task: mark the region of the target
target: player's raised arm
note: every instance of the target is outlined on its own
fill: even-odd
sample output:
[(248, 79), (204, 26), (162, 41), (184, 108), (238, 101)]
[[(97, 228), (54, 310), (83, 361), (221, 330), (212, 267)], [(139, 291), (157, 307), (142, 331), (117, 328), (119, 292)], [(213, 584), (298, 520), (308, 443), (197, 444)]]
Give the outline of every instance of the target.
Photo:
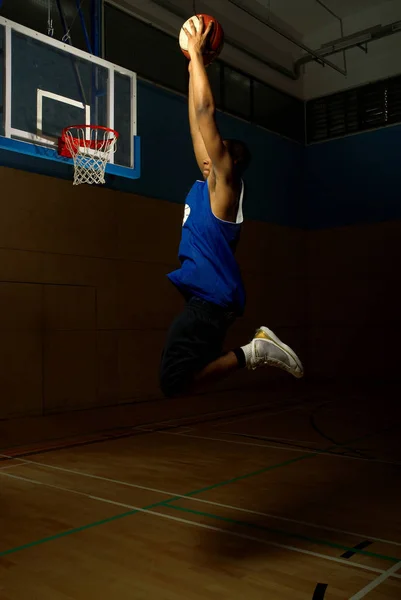
[(210, 161), (200, 130), (195, 111), (195, 108), (193, 98), (193, 89), (192, 66), (191, 61), (189, 64), (189, 84), (188, 103), (188, 107), (190, 130), (196, 160), (200, 170), (205, 174), (205, 167)]
[(233, 168), (233, 163), (230, 155), (223, 141), (218, 129), (215, 117), (215, 105), (213, 95), (203, 59), (203, 52), (207, 38), (210, 32), (213, 22), (211, 21), (206, 29), (204, 27), (203, 17), (199, 17), (200, 25), (198, 31), (191, 20), (187, 29), (185, 28), (188, 38), (188, 50), (191, 60), (191, 73), (192, 93), (194, 112), (207, 154), (212, 162), (216, 175), (224, 175), (229, 176)]

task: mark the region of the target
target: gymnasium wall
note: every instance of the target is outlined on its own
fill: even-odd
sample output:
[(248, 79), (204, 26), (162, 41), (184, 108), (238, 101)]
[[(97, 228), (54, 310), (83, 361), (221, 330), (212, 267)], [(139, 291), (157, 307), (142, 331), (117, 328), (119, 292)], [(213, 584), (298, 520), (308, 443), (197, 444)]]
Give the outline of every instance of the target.
[(401, 304), (400, 266), (401, 262), (401, 205), (400, 200), (401, 178), (400, 160), (401, 126), (394, 126), (308, 146), (305, 152), (305, 172), (308, 232), (306, 239), (306, 258), (307, 352), (305, 357), (310, 377), (390, 380), (399, 378), (399, 371), (396, 366), (401, 328), (399, 308)]
[[(143, 86), (139, 95), (138, 116), (143, 143), (143, 178), (125, 190), (114, 191), (115, 181), (108, 181), (108, 187), (72, 186), (71, 180), (26, 171), (23, 163), (17, 169), (0, 166), (0, 306), (0, 358), (0, 418), (154, 400), (156, 415), (166, 408), (158, 389), (158, 365), (167, 328), (183, 302), (165, 275), (176, 266), (185, 195), (198, 174), (189, 137), (186, 102), (182, 98)], [(302, 194), (302, 146), (228, 116), (220, 116), (221, 126), (232, 135), (246, 137), (256, 158), (246, 178), (249, 201), (245, 206), (247, 219), (238, 256), (249, 295), (247, 312), (230, 333), (228, 345), (244, 344), (252, 337), (255, 327), (267, 323), (302, 353), (304, 332), (301, 326), (304, 317), (302, 265), (303, 231), (296, 228), (297, 203)], [(217, 396), (200, 396), (196, 401), (185, 399), (172, 405), (175, 416), (233, 406), (233, 394), (223, 390), (240, 389), (245, 384), (263, 391), (263, 395), (244, 394), (241, 402), (258, 403), (271, 396), (273, 387), (259, 387), (261, 374), (244, 372), (217, 387)], [(267, 376), (272, 381), (290, 378), (275, 370)]]
[[(154, 400), (157, 414), (167, 407), (158, 390), (157, 376), (159, 360), (167, 327), (183, 302), (165, 276), (176, 267), (184, 198), (194, 179), (198, 177), (188, 131), (185, 99), (142, 83), (137, 112), (142, 139), (143, 178), (117, 191), (115, 179), (102, 188), (73, 187), (70, 179), (26, 172), (24, 163), (18, 169), (0, 167), (1, 196), (0, 201), (0, 354), (3, 366), (0, 372), (0, 418)], [(375, 377), (390, 380), (398, 373), (391, 368), (400, 331), (399, 304), (400, 220), (398, 151), (401, 127), (390, 127), (305, 147), (233, 117), (219, 114), (222, 133), (246, 139), (255, 158), (244, 180), (248, 193), (245, 208), (246, 221), (238, 255), (248, 293), (247, 312), (229, 334), (228, 347), (249, 341), (255, 327), (265, 322), (300, 353), (310, 378), (334, 379)], [(217, 386), (216, 393), (172, 404), (175, 416), (233, 405), (231, 389), (256, 391), (244, 394), (240, 402), (262, 402), (290, 378), (277, 371), (239, 374)]]

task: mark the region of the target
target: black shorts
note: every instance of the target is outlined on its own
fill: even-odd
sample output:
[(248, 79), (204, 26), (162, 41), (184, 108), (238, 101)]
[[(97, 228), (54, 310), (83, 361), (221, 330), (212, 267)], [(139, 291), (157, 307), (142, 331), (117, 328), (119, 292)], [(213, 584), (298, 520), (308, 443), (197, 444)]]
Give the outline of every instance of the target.
[(235, 320), (235, 314), (216, 305), (196, 297), (192, 297), (187, 302), (183, 311), (173, 322), (168, 333), (164, 349), (162, 354), (159, 377), (161, 390), (166, 397), (173, 397), (184, 393), (191, 384), (195, 375), (201, 371), (204, 367), (222, 355), (224, 341), (228, 329)]

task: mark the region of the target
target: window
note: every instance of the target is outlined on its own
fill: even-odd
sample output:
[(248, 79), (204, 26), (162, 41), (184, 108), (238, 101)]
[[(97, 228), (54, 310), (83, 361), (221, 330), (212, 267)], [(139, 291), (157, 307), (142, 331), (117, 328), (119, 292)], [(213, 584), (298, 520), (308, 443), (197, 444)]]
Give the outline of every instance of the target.
[(371, 84), (307, 102), (306, 114), (307, 118), (307, 139), (309, 143), (342, 136), (352, 133), (377, 128), (396, 123), (401, 122), (401, 76), (399, 76)]
[(304, 105), (303, 101), (290, 96), (262, 82), (254, 81), (253, 106), (253, 112), (254, 122), (263, 126), (270, 130), (304, 143)]
[(387, 81), (386, 88), (386, 100), (385, 98), (386, 106), (387, 120), (389, 124), (401, 122), (401, 77), (393, 78)]

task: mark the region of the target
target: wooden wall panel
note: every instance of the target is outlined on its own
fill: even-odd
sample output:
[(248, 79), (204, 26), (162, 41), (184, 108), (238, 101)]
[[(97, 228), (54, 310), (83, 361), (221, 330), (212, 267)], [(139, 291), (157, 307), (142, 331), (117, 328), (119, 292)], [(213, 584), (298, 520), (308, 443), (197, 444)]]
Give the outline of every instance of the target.
[[(1, 351), (8, 359), (8, 374), (1, 384), (0, 416), (49, 413), (162, 398), (158, 385), (159, 361), (166, 333), (172, 320), (183, 305), (183, 299), (167, 278), (167, 273), (178, 266), (177, 254), (182, 225), (183, 205), (90, 186), (72, 187), (71, 182), (0, 167), (0, 176), (3, 193), (0, 202), (0, 283), (0, 299), (3, 310), (0, 319), (0, 328), (20, 332), (13, 338), (3, 337)], [(245, 316), (229, 332), (226, 346), (243, 345), (250, 340), (257, 326), (265, 324), (283, 332), (286, 337), (301, 341), (303, 335), (299, 326), (304, 314), (302, 299), (303, 280), (299, 273), (303, 263), (304, 232), (259, 222), (246, 221), (238, 253), (247, 288), (249, 302)], [(235, 386), (263, 384), (283, 374), (272, 370), (268, 373), (239, 373), (232, 379), (222, 382), (217, 389), (230, 389)], [(26, 384), (20, 377), (28, 360)]]
[(39, 331), (6, 330), (0, 332), (0, 419), (24, 415), (41, 414), (43, 409), (43, 383), (42, 370), (43, 366), (42, 357), (42, 337)]
[(7, 331), (37, 331), (41, 329), (43, 316), (42, 313), (42, 288), (40, 285), (1, 281), (0, 286), (0, 332)]
[(307, 303), (307, 362), (310, 375), (317, 378), (394, 379), (395, 373), (391, 365), (397, 350), (396, 345), (401, 326), (401, 283), (400, 278), (401, 244), (401, 222), (385, 222), (375, 224), (349, 226), (330, 230), (309, 232), (307, 239), (307, 270), (306, 275)]
[(43, 285), (44, 321), (44, 328), (48, 330), (85, 330), (94, 331), (96, 328), (96, 288), (91, 287), (64, 285)]
[(85, 331), (50, 331), (44, 334), (44, 412), (51, 412), (76, 408), (86, 408), (97, 405), (97, 382), (96, 333)]

